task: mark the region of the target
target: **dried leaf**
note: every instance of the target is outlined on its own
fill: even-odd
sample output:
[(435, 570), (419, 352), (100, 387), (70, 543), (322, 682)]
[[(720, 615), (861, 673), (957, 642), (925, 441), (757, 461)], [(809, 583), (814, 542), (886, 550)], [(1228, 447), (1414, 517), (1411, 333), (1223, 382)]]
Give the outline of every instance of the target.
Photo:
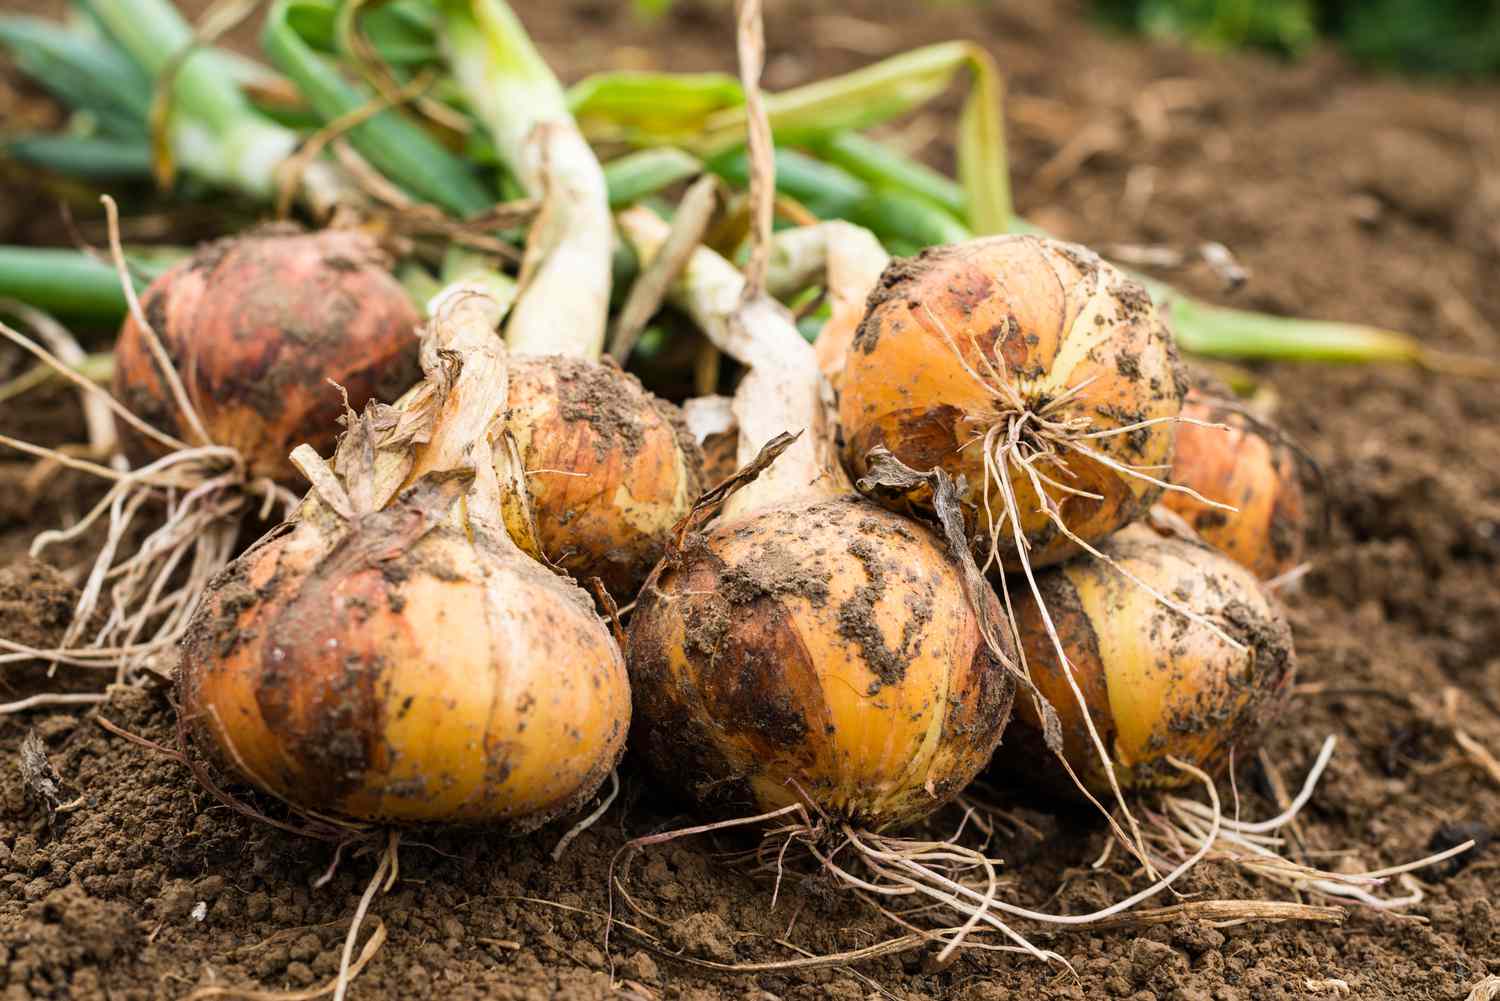
[(701, 525), (711, 519), (731, 496), (755, 480), (788, 448), (800, 438), (803, 432), (799, 431), (795, 433), (783, 432), (768, 442), (752, 461), (714, 487), (704, 492), (687, 515), (675, 526), (673, 544), (674, 550), (680, 550), (688, 536)]
[(48, 759), (45, 745), (35, 730), (30, 730), (20, 745), (19, 754), (22, 779), (28, 790), (42, 802), (47, 812), (47, 822), (50, 829), (55, 823), (57, 814), (63, 803), (61, 792), (62, 781)]

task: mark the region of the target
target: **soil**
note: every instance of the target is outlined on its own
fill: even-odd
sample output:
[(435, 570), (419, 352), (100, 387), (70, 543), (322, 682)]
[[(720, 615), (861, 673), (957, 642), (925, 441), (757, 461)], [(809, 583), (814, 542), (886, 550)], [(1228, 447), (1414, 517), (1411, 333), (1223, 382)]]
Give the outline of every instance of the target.
[[(1361, 321), (1407, 330), (1439, 349), (1495, 357), (1500, 348), (1500, 86), (1416, 83), (1368, 76), (1326, 52), (1291, 65), (1256, 56), (1216, 56), (1109, 35), (1089, 22), (1079, 1), (933, 5), (855, 0), (838, 5), (768, 1), (769, 85), (780, 88), (926, 41), (968, 36), (986, 44), (1006, 73), (1013, 176), (1021, 210), (1058, 234), (1104, 250), (1139, 243), (1191, 253), (1206, 240), (1227, 245), (1250, 277), (1236, 293), (1208, 265), (1190, 264), (1162, 275), (1208, 298), (1275, 312)], [(1327, 734), (1340, 741), (1327, 777), (1300, 820), (1307, 848), (1350, 852), (1326, 864), (1383, 867), (1500, 826), (1500, 786), (1461, 755), (1436, 704), (1446, 686), (1459, 690), (1458, 720), (1473, 739), (1500, 750), (1500, 394), (1488, 383), (1404, 368), (1267, 365), (1252, 372), (1279, 400), (1278, 416), (1322, 466), (1329, 525), (1309, 549), (1315, 567), (1287, 597), (1305, 686), (1266, 744), (1265, 764), (1242, 755), (1236, 781), (1246, 815), (1270, 816), (1269, 773), (1295, 784)], [(390, 936), (350, 991), (354, 999), (431, 998), (897, 999), (1116, 998), (1206, 1001), (1349, 997), (1458, 1001), (1500, 964), (1500, 848), (1419, 875), (1422, 900), (1400, 916), (1352, 907), (1341, 926), (1189, 923), (1035, 934), (1035, 941), (1068, 957), (1079, 977), (1021, 956), (972, 950), (941, 969), (919, 950), (842, 969), (725, 977), (648, 950), (619, 925), (604, 943), (609, 862), (627, 838), (694, 822), (627, 765), (620, 799), (554, 863), (549, 856), (566, 823), (514, 840), (464, 831), (407, 835), (394, 888), (370, 908)], [(157, 743), (172, 744), (174, 716), (164, 689), (114, 690), (107, 705), (0, 716), (0, 989), (6, 998), (180, 998), (209, 983), (296, 989), (327, 982), (375, 858), (249, 820), (216, 802), (173, 757), (105, 731), (95, 715)], [(863, 904), (812, 876), (785, 880), (772, 909), (772, 888), (719, 856), (747, 842), (730, 836), (676, 840), (639, 854), (624, 879), (644, 918), (615, 900), (616, 911), (685, 955), (725, 963), (793, 957), (777, 938), (818, 954), (849, 950), (901, 933)], [(684, 2), (665, 21), (637, 23), (622, 3), (516, 3), (566, 78), (608, 65), (733, 70), (728, 3)], [(1106, 834), (1090, 815), (1000, 790), (996, 798), (1029, 826), (998, 841), (1009, 898), (1077, 914), (1145, 885), (1122, 858), (1091, 870)], [(91, 503), (98, 489), (70, 473), (38, 481), (8, 457), (0, 470), (0, 559), (20, 559), (31, 535)], [(56, 575), (15, 563), (0, 581), (0, 634), (39, 641), (63, 627)], [(71, 396), (58, 389), (0, 410), (3, 431), (50, 443), (77, 440), (83, 428)], [(1181, 886), (1202, 897), (1291, 899), (1287, 892), (1210, 861)], [(34, 728), (63, 787), (56, 821), (22, 782), (19, 747)], [(925, 157), (950, 165), (951, 117), (923, 114), (904, 132)], [(49, 681), (35, 664), (4, 667), (5, 699), (78, 685), (66, 668)], [(80, 547), (47, 554), (76, 576)], [(30, 239), (65, 239), (52, 225), (26, 227)], [(5, 378), (21, 364), (0, 348)]]

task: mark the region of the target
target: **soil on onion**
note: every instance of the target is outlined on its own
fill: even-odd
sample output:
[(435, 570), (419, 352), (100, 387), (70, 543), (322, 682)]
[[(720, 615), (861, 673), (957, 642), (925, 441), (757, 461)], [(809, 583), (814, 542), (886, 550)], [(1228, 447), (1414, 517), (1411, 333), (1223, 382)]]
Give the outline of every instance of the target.
[[(1023, 212), (1062, 236), (1098, 247), (1150, 243), (1189, 252), (1208, 239), (1230, 247), (1250, 277), (1234, 294), (1203, 264), (1162, 273), (1198, 293), (1261, 310), (1375, 322), (1411, 331), (1439, 348), (1493, 355), (1500, 351), (1500, 87), (1424, 85), (1365, 76), (1330, 54), (1289, 65), (1253, 56), (1212, 57), (1101, 33), (1074, 2), (931, 6), (858, 0), (829, 4), (768, 2), (769, 85), (783, 87), (925, 41), (968, 36), (986, 42), (1007, 74), (1015, 186)], [(627, 762), (617, 803), (555, 863), (549, 856), (566, 822), (514, 840), (464, 831), (408, 835), (395, 888), (371, 907), (390, 937), (351, 990), (353, 999), (740, 998), (1000, 1001), (1011, 997), (1253, 1000), (1347, 997), (1461, 1000), (1500, 960), (1500, 848), (1422, 875), (1423, 900), (1400, 918), (1352, 909), (1343, 925), (1166, 926), (1037, 934), (1034, 940), (1069, 957), (1082, 981), (1025, 958), (972, 951), (940, 970), (921, 951), (878, 959), (848, 970), (721, 977), (647, 950), (618, 925), (604, 953), (607, 867), (626, 838), (690, 822)], [(1349, 849), (1360, 867), (1386, 866), (1500, 826), (1500, 788), (1460, 756), (1438, 712), (1412, 707), (1457, 686), (1462, 725), (1493, 750), (1500, 747), (1500, 398), (1494, 386), (1405, 369), (1276, 366), (1254, 370), (1280, 397), (1279, 415), (1326, 471), (1330, 529), (1310, 549), (1316, 567), (1288, 598), (1305, 685), (1266, 747), (1270, 768), (1294, 785), (1326, 734), (1340, 738), (1332, 766), (1300, 826), (1308, 850)], [(0, 716), (0, 988), (6, 998), (177, 998), (210, 983), (299, 990), (333, 976), (345, 929), (376, 859), (348, 851), (323, 886), (334, 848), (244, 819), (220, 805), (173, 759), (105, 732), (86, 709)], [(814, 874), (787, 879), (772, 910), (770, 885), (741, 874), (717, 856), (747, 843), (730, 836), (676, 841), (638, 855), (624, 877), (642, 916), (615, 900), (616, 913), (684, 954), (724, 963), (791, 958), (781, 939), (817, 954), (862, 948), (898, 930)], [(567, 78), (607, 65), (732, 70), (728, 5), (691, 3), (651, 26), (632, 21), (625, 4), (532, 2), (516, 5)], [(1143, 885), (1119, 856), (1101, 871), (1089, 869), (1106, 836), (1093, 817), (1012, 793), (1000, 797), (1029, 827), (998, 842), (1011, 898), (1080, 913)], [(30, 536), (91, 504), (98, 488), (73, 474), (39, 476), (7, 455), (0, 473), (0, 634), (40, 643), (65, 625), (59, 579), (21, 561)], [(83, 427), (69, 395), (52, 390), (0, 408), (0, 428), (48, 444), (79, 439)], [(166, 687), (115, 692), (97, 714), (154, 742), (174, 740)], [(54, 822), (22, 781), (17, 749), (34, 728), (64, 789)], [(8, 239), (67, 240), (42, 200), (6, 199), (0, 222)], [(81, 687), (76, 669), (5, 666), (2, 699)], [(1287, 896), (1208, 862), (1181, 889), (1205, 897)], [(1272, 814), (1267, 766), (1247, 755), (1236, 772), (1243, 812)], [(935, 163), (950, 161), (948, 122), (927, 114), (908, 132)], [(75, 570), (85, 550), (69, 546), (49, 557)], [(21, 370), (20, 358), (0, 346), (0, 377)]]

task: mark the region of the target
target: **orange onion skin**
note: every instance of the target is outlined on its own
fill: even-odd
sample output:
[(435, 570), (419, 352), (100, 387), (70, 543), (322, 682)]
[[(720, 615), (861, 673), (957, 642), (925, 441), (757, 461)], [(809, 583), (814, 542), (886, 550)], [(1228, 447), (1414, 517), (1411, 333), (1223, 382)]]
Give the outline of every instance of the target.
[[(881, 444), (915, 470), (942, 468), (965, 486), (960, 496), (976, 559), (988, 560), (992, 537), (1004, 569), (1021, 568), (1012, 526), (1003, 521), (1004, 499), (985, 463), (985, 434), (1019, 413), (1011, 403), (1018, 398), (1026, 411), (1073, 425), (1072, 435), (1096, 434), (1135, 424), (1139, 429), (1114, 435), (1073, 438), (1077, 445), (1160, 480), (1170, 460), (1175, 417), (1186, 385), (1176, 350), (1145, 289), (1081, 247), (1030, 236), (987, 237), (931, 250), (887, 268), (846, 358), (838, 410), (846, 441), (845, 460), (857, 477), (867, 473), (866, 456)], [(1046, 461), (1035, 467), (1061, 486), (1041, 484), (1068, 529), (1088, 543), (1096, 542), (1149, 510), (1161, 487), (1065, 447), (1066, 470)], [(1058, 563), (1081, 549), (1044, 512), (1037, 486), (1013, 461), (1007, 468), (1032, 567)], [(903, 501), (924, 509), (928, 502), (916, 492)], [(1023, 434), (1038, 436), (1039, 423), (1030, 422)]]
[[(296, 445), (307, 442), (324, 454), (332, 451), (345, 405), (335, 382), (348, 394), (348, 405), (358, 410), (369, 400), (392, 401), (418, 378), (416, 327), (421, 318), (372, 239), (356, 231), (328, 230), (308, 233), (280, 225), (210, 243), (154, 281), (140, 298), (144, 313), (172, 363), (213, 444), (232, 447), (244, 457), (249, 475), (295, 485), (302, 479), (286, 457)], [(138, 324), (132, 316), (122, 325), (115, 348), (114, 394), (137, 416), (191, 445), (198, 445)], [(126, 429), (124, 436), (136, 458), (154, 458), (164, 453), (160, 445)]]
[[(1039, 589), (1122, 789), (1183, 787), (1194, 780), (1165, 760), (1172, 754), (1212, 773), (1224, 768), (1232, 748), (1245, 755), (1285, 707), (1296, 668), (1289, 625), (1251, 573), (1206, 545), (1161, 537), (1142, 523), (1128, 527), (1105, 542), (1103, 551), (1141, 580), (1214, 623), (1245, 647), (1237, 651), (1208, 629), (1181, 616), (1107, 564), (1086, 555), (1037, 575)], [(1090, 790), (1102, 796), (1110, 791), (1108, 778), (1029, 588), (1012, 589), (1021, 644), (1032, 680), (1060, 717), (1065, 757)], [(995, 757), (1002, 771), (1039, 788), (1068, 797), (1075, 787), (1041, 740), (1041, 721), (1029, 697), (1018, 698), (1013, 740)]]
[(411, 513), (398, 502), (337, 537), (325, 519), (306, 518), (248, 551), (214, 581), (185, 644), (178, 689), (181, 712), (197, 747), (208, 748), (221, 765), (262, 789), (306, 810), (361, 821), (399, 823), (480, 823), (522, 832), (575, 808), (596, 790), (622, 754), (631, 712), (624, 658), (586, 596), (573, 584), (517, 553), (499, 560), (483, 560), (458, 528), (442, 525), (415, 542), (401, 532)]
[(539, 540), (548, 559), (581, 581), (598, 576), (617, 601), (629, 602), (662, 554), (673, 527), (688, 513), (702, 489), (702, 455), (675, 406), (650, 394), (634, 376), (608, 364), (563, 356), (522, 354), (511, 357), (509, 418), (520, 452)]
[[(632, 745), (664, 783), (710, 809), (729, 813), (764, 812), (800, 802), (823, 814), (878, 830), (915, 823), (956, 794), (985, 766), (1008, 721), (1015, 686), (1007, 669), (989, 652), (953, 561), (927, 529), (853, 495), (767, 508), (714, 526), (663, 561), (645, 587), (630, 623), (629, 663), (636, 706)], [(993, 594), (986, 592), (994, 621), (1001, 621)]]
[(1238, 509), (1230, 512), (1206, 504), (1180, 491), (1165, 491), (1160, 502), (1181, 516), (1203, 540), (1266, 580), (1290, 571), (1303, 561), (1306, 545), (1306, 507), (1297, 454), (1267, 426), (1195, 389), (1188, 393), (1182, 415), (1204, 422), (1229, 425), (1228, 430), (1185, 423), (1179, 424), (1170, 482), (1193, 489), (1206, 498)]

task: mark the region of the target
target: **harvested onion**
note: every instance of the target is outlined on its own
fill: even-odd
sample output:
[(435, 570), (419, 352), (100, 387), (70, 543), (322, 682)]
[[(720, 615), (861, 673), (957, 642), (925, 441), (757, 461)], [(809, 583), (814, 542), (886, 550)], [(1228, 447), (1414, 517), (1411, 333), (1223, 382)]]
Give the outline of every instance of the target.
[(1185, 399), (1182, 416), (1206, 423), (1228, 425), (1228, 429), (1184, 422), (1178, 428), (1170, 482), (1188, 487), (1204, 497), (1236, 509), (1232, 511), (1209, 505), (1181, 491), (1168, 491), (1160, 502), (1183, 517), (1201, 538), (1265, 580), (1294, 569), (1304, 558), (1306, 517), (1299, 459), (1294, 449), (1271, 428), (1227, 403), (1193, 388)]
[[(992, 653), (957, 562), (931, 532), (854, 494), (836, 459), (811, 349), (780, 308), (762, 298), (741, 309), (744, 280), (718, 256), (699, 250), (673, 295), (721, 349), (751, 366), (735, 397), (742, 464), (786, 429), (803, 432), (757, 479), (728, 498), (715, 525), (690, 534), (649, 578), (630, 622), (629, 664), (637, 704), (633, 744), (663, 781), (707, 806), (771, 811), (802, 803), (815, 814), (873, 829), (912, 824), (958, 793), (987, 762), (1008, 718), (1014, 688), (1006, 666)], [(639, 208), (622, 214), (620, 224), (645, 260), (665, 238), (665, 224)], [(998, 622), (998, 604), (986, 588), (987, 612)]]
[[(1159, 537), (1144, 525), (1133, 525), (1113, 536), (1100, 548), (1118, 566), (1195, 616), (1191, 620), (1101, 561), (1083, 557), (1037, 575), (1038, 586), (1094, 722), (1108, 748), (1115, 777), (1123, 788), (1170, 787), (1192, 781), (1188, 774), (1167, 763), (1171, 755), (1211, 772), (1224, 764), (1231, 748), (1247, 749), (1279, 711), (1294, 673), (1295, 662), (1289, 627), (1250, 572), (1204, 545)], [(1016, 622), (1031, 678), (1060, 716), (1066, 760), (1092, 791), (1105, 792), (1110, 784), (1033, 597), (1029, 593), (1016, 596)], [(1039, 763), (1052, 758), (1041, 746), (1038, 714), (1029, 699), (1021, 698), (1016, 712), (1019, 740), (1009, 743), (996, 759), (1011, 771), (1034, 775)]]
[(477, 821), (528, 829), (581, 803), (594, 792), (622, 752), (631, 713), (622, 654), (584, 592), (523, 554), (506, 530), (525, 532), (523, 496), (513, 488), (513, 444), (506, 435), (506, 358), (495, 328), (501, 312), (492, 301), (470, 293), (438, 306), (428, 337), (428, 378), (396, 408), (375, 406), (351, 421), (331, 471), (305, 447), (296, 457), (315, 485), (290, 528), (266, 537), (215, 580), (186, 642), (179, 683), (181, 706), (192, 731), (247, 781), (304, 809), (371, 821)]
[(551, 561), (582, 581), (597, 576), (619, 600), (630, 600), (663, 552), (672, 529), (687, 513), (701, 490), (701, 454), (676, 407), (649, 394), (635, 377), (606, 362), (562, 355), (513, 355), (511, 365), (512, 426), (519, 446), (542, 550)]
[[(372, 239), (358, 232), (330, 230), (309, 233), (279, 226), (209, 244), (153, 282), (141, 298), (144, 313), (159, 339), (211, 443), (239, 451), (251, 479), (267, 477), (287, 485), (301, 480), (286, 456), (304, 441), (325, 454), (333, 446), (344, 401), (330, 380), (345, 390), (349, 405), (361, 409), (368, 400), (391, 401), (416, 380), (417, 312)], [(191, 444), (200, 445), (160, 370), (146, 334), (133, 318), (126, 318), (115, 347), (114, 395), (144, 421)], [(124, 428), (135, 451), (165, 454), (160, 446)]]
[[(912, 469), (941, 468), (966, 484), (965, 517), (977, 557), (1017, 570), (1024, 555), (1033, 567), (1058, 562), (1142, 515), (1161, 491), (1184, 386), (1172, 340), (1159, 321), (1146, 290), (1082, 247), (1032, 236), (989, 237), (935, 249), (887, 267), (846, 360), (839, 411), (850, 465), (863, 476), (871, 450), (882, 445)], [(915, 492), (904, 501), (923, 506), (925, 497)]]

